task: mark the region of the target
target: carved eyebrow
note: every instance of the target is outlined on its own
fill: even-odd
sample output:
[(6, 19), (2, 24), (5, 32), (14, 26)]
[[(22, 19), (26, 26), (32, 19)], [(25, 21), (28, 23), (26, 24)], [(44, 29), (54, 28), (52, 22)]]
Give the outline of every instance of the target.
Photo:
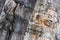
[[(35, 6), (36, 0), (33, 1), (29, 0), (29, 3), (26, 3), (24, 0), (14, 0), (18, 4), (19, 3), (20, 5), (24, 5), (25, 8), (30, 9), (32, 12)], [(30, 6), (30, 4), (33, 4)], [(31, 2), (31, 3), (30, 2)], [(30, 3), (30, 4), (29, 3)]]

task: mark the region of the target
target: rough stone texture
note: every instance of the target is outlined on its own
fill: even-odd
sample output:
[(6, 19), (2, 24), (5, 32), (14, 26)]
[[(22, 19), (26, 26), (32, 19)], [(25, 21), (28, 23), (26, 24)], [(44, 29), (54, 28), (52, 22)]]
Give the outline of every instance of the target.
[(60, 40), (60, 1), (58, 0), (0, 0), (0, 40)]
[(1, 13), (6, 0), (0, 0), (0, 15)]

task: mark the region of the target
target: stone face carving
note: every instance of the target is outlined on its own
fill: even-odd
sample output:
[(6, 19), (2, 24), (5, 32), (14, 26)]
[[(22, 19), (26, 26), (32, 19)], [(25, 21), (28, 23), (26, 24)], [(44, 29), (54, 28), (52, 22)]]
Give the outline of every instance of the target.
[(0, 40), (60, 40), (60, 5), (59, 7), (60, 3), (60, 0), (0, 0)]

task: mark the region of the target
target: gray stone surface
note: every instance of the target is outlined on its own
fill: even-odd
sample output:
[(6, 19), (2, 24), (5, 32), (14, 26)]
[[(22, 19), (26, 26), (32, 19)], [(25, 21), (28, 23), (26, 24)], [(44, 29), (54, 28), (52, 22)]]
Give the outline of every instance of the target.
[[(46, 27), (44, 27), (42, 26), (42, 28), (43, 30), (42, 31), (43, 33), (41, 34), (40, 40), (60, 40), (60, 0), (0, 0), (0, 40), (28, 40), (28, 39), (25, 39), (27, 37), (28, 38), (28, 37), (31, 37), (32, 39), (29, 38), (29, 40), (33, 40), (34, 38), (31, 37), (31, 36), (27, 36), (27, 35), (31, 35), (27, 32), (28, 30), (27, 30), (27, 27), (29, 27), (30, 26), (30, 24), (35, 24), (33, 23), (35, 20), (29, 24), (29, 22), (31, 20), (30, 18), (31, 18), (32, 15), (34, 16), (33, 14), (36, 14), (37, 12), (41, 14), (43, 18), (43, 16), (45, 17), (45, 16), (44, 16), (46, 14), (46, 16), (49, 14), (49, 15), (51, 14), (52, 16), (56, 17), (53, 19), (53, 21), (50, 22), (50, 21), (46, 22), (47, 25), (48, 25), (49, 27), (46, 28)], [(37, 6), (39, 8), (35, 9), (36, 7), (35, 6)], [(40, 2), (36, 5), (37, 2)], [(51, 27), (51, 25), (55, 27)], [(37, 30), (33, 30), (36, 33), (35, 31)], [(39, 26), (41, 26), (40, 23)], [(35, 40), (38, 40), (38, 39), (35, 39)], [(53, 15), (52, 13), (54, 13)], [(49, 16), (50, 18), (51, 16)], [(55, 30), (53, 30), (54, 28)], [(39, 9), (37, 10), (37, 9)], [(32, 19), (33, 20), (33, 18)], [(43, 21), (43, 20), (41, 19)], [(36, 24), (37, 25), (37, 23)], [(52, 11), (52, 12), (51, 12)], [(49, 13), (50, 13), (50, 14)], [(43, 15), (44, 14), (44, 15)], [(46, 17), (47, 18), (47, 17)], [(47, 19), (46, 19), (47, 20)], [(39, 22), (38, 22), (39, 23)], [(50, 26), (49, 25), (50, 25)], [(47, 29), (47, 30), (46, 30)]]

